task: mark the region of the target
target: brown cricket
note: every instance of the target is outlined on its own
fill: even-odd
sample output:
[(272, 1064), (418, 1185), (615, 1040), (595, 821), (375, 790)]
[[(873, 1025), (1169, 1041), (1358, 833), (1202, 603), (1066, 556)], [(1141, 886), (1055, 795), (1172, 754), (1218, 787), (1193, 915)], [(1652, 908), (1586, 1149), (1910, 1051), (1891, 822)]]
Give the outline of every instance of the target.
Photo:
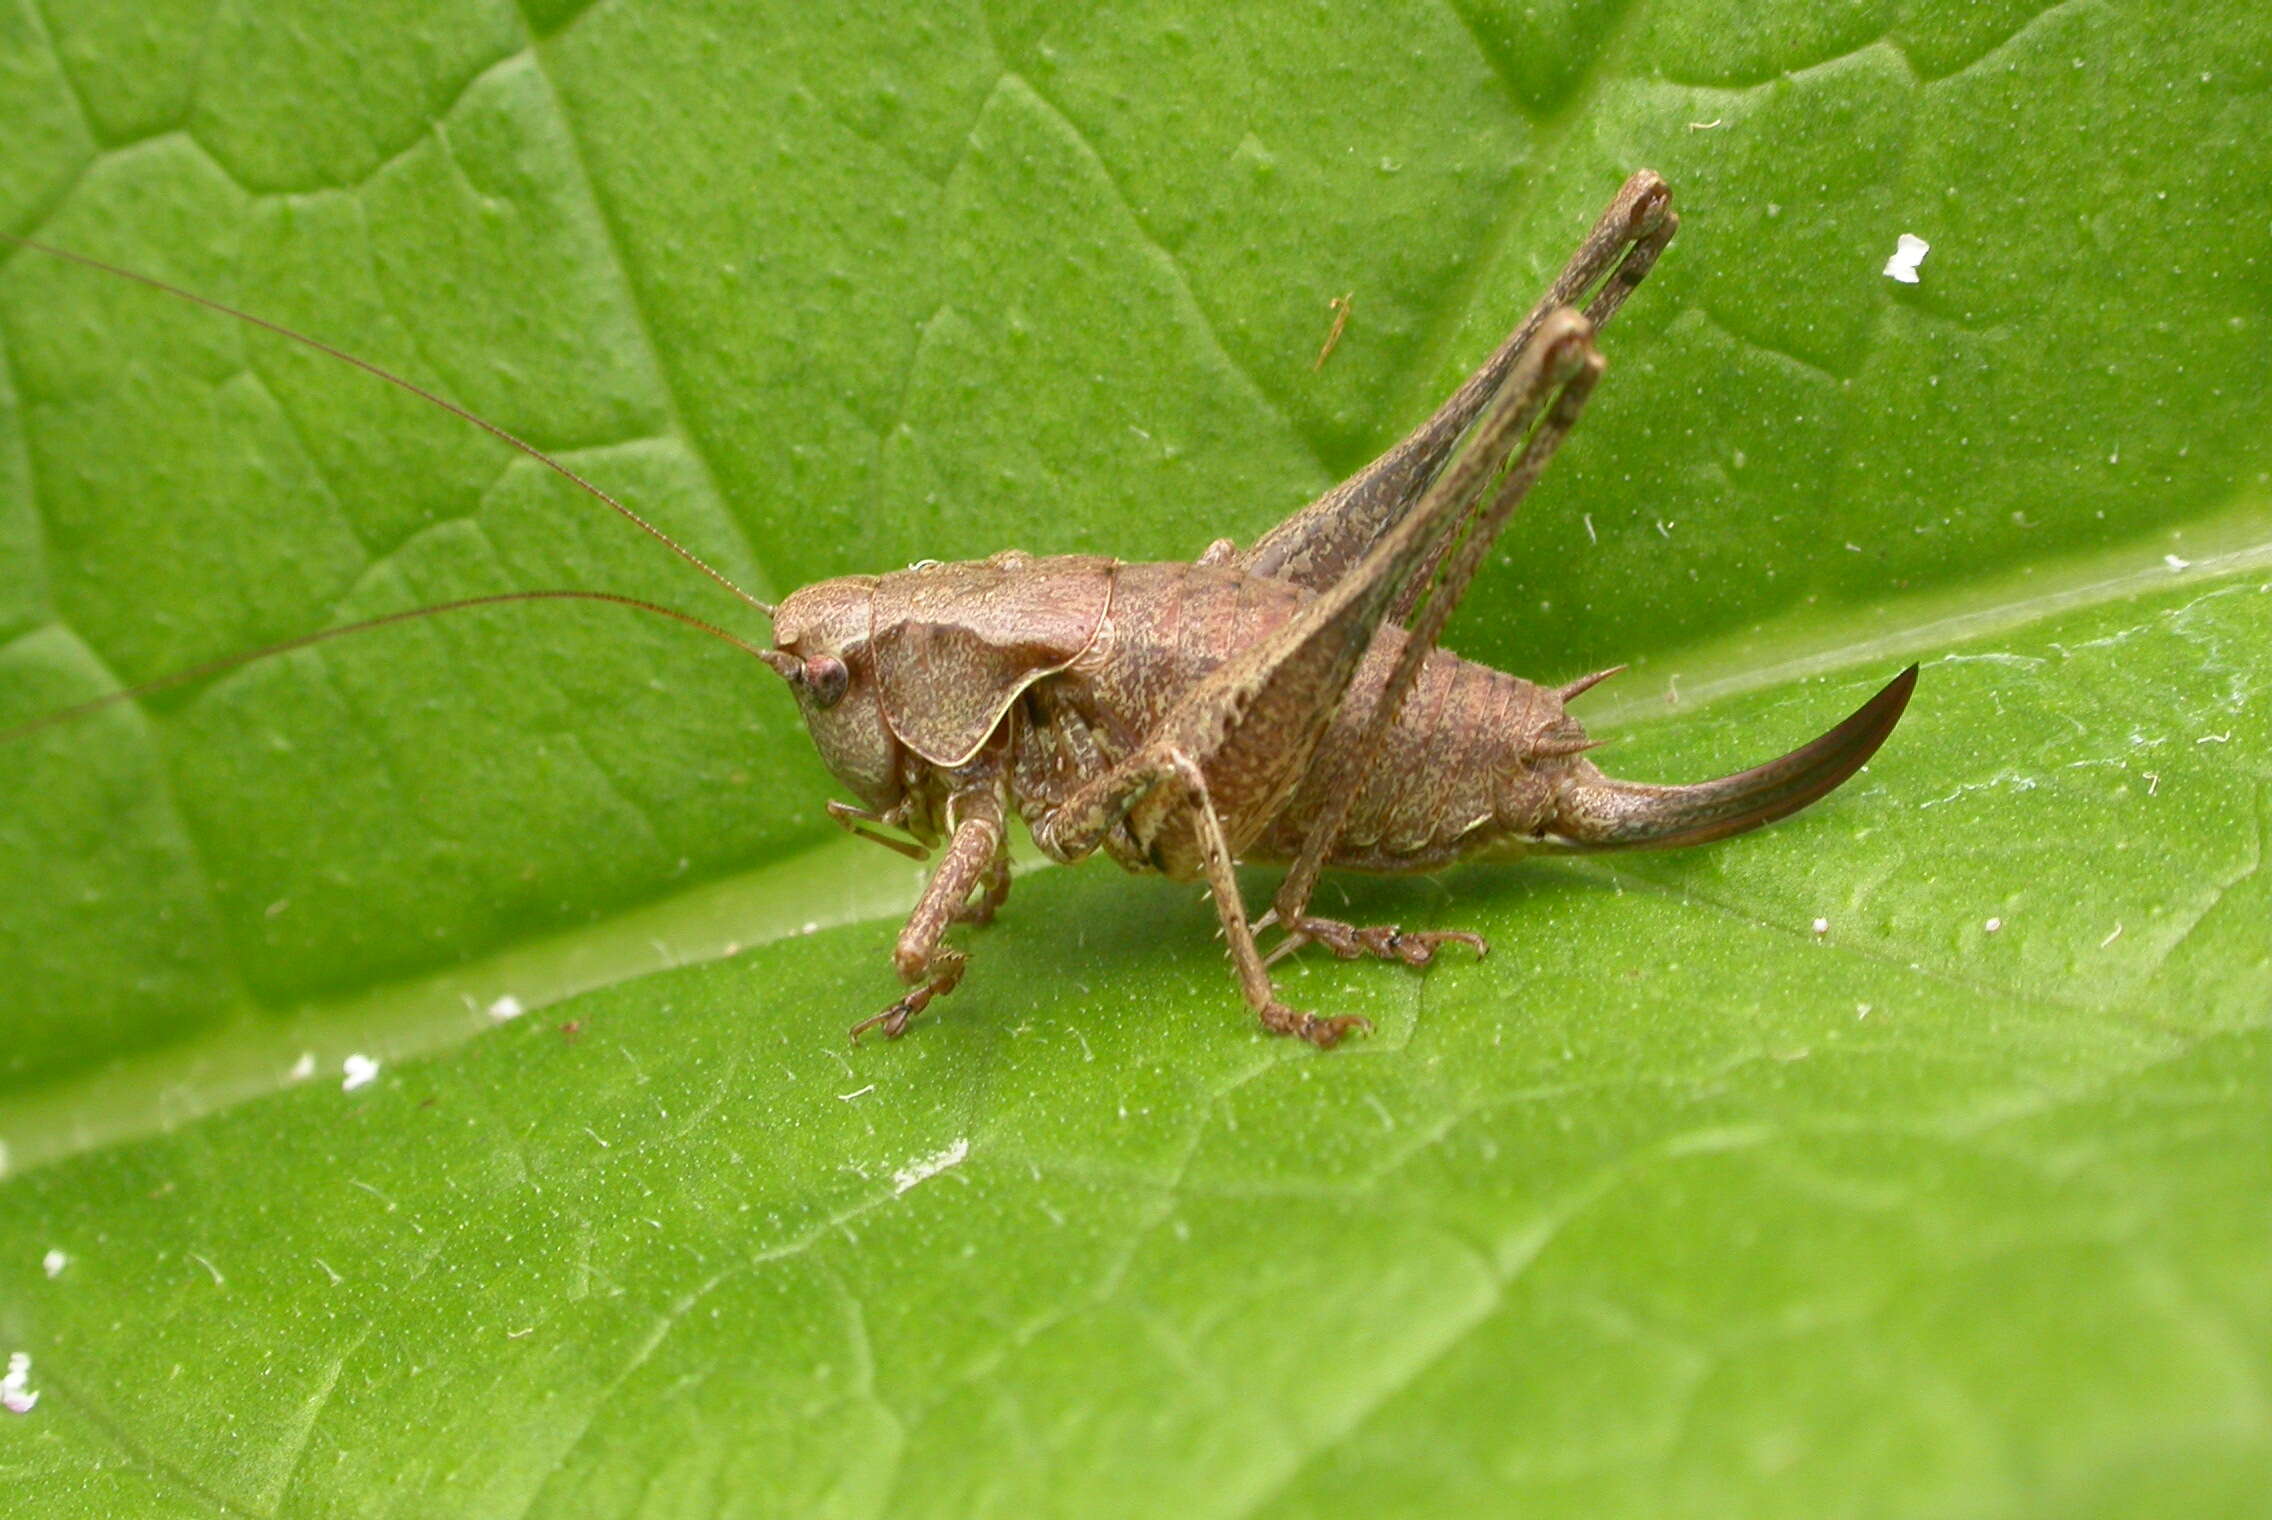
[[(1913, 665), (1816, 740), (1750, 771), (1686, 787), (1633, 784), (1604, 776), (1567, 704), (1613, 670), (1550, 688), (1464, 660), (1437, 647), (1442, 628), (1495, 539), (1575, 422), (1604, 368), (1594, 340), (1654, 264), (1678, 226), (1663, 179), (1641, 170), (1624, 184), (1536, 307), (1434, 414), (1386, 453), (1243, 549), (1224, 538), (1188, 564), (1020, 553), (825, 580), (772, 605), (752, 597), (594, 485), (497, 426), (329, 345), (136, 274), (64, 254), (233, 314), (350, 362), (480, 425), (581, 486), (772, 618), (773, 645), (759, 649), (681, 612), (592, 591), (523, 591), (394, 614), (208, 664), (24, 725), (15, 735), (88, 709), (324, 639), (462, 607), (555, 596), (610, 601), (687, 622), (749, 650), (787, 680), (825, 764), (855, 798), (828, 808), (845, 828), (920, 860), (944, 850), (892, 953), (905, 995), (851, 1030), (898, 1036), (931, 1001), (960, 984), (968, 956), (944, 941), (952, 925), (989, 920), (1009, 894), (1009, 819), (1022, 819), (1043, 853), (1068, 863), (1102, 851), (1126, 869), (1207, 884), (1244, 997), (1266, 1029), (1330, 1047), (1367, 1020), (1294, 1010), (1278, 998), (1269, 967), (1304, 945), (1425, 965), (1447, 941), (1487, 950), (1477, 934), (1349, 925), (1308, 911), (1320, 871), (1417, 872), (1535, 852), (1659, 848), (1720, 839), (1785, 817), (1835, 789), (1873, 755), (1901, 717), (1916, 680)], [(1234, 871), (1239, 862), (1288, 865), (1268, 912), (1250, 920)], [(1282, 936), (1266, 956), (1256, 935), (1275, 927)]]

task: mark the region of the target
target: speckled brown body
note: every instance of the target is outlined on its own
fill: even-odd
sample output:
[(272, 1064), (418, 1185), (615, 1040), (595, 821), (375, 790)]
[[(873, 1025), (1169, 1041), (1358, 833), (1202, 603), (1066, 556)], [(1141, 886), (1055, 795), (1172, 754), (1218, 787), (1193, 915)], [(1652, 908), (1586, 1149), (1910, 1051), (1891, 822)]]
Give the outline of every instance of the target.
[[(1783, 817), (1835, 787), (1869, 756), (1900, 715), (1913, 670), (1817, 741), (1748, 773), (1683, 788), (1637, 785), (1606, 777), (1581, 754), (1590, 745), (1564, 704), (1601, 676), (1550, 689), (1461, 659), (1437, 647), (1442, 628), (1490, 546), (1574, 422), (1604, 368), (1593, 337), (1652, 266), (1677, 226), (1663, 181), (1643, 170), (1626, 183), (1537, 308), (1435, 414), (1383, 456), (1242, 550), (1223, 539), (1190, 564), (1016, 554), (821, 583), (792, 594), (776, 611), (772, 665), (791, 681), (821, 755), (860, 799), (831, 809), (848, 828), (910, 853), (946, 849), (894, 952), (909, 994), (867, 1023), (896, 1036), (929, 1001), (960, 983), (966, 956), (942, 941), (955, 921), (990, 917), (1008, 891), (1007, 820), (1020, 816), (1045, 854), (1069, 863), (1101, 851), (1128, 869), (1208, 883), (1244, 995), (1267, 1028), (1329, 1046), (1364, 1021), (1301, 1013), (1277, 1000), (1268, 964), (1305, 943), (1424, 964), (1445, 940), (1484, 947), (1474, 934), (1354, 926), (1311, 915), (1307, 905), (1321, 869), (1411, 872), (1530, 850), (1654, 847), (1715, 839)], [(1289, 865), (1268, 915), (1249, 920), (1233, 867), (1243, 861)], [(1266, 958), (1255, 933), (1274, 924), (1286, 937)]]
[[(1516, 854), (1551, 829), (1559, 790), (1594, 769), (1574, 752), (1586, 739), (1553, 690), (1438, 650), (1428, 651), (1411, 692), (1384, 731), (1325, 865), (1374, 872), (1432, 871), (1467, 858)], [(1082, 781), (1134, 754), (1187, 696), (1242, 649), (1262, 644), (1315, 598), (1303, 588), (1231, 566), (1112, 563), (1096, 569), (1112, 581), (1108, 607), (1093, 642), (1064, 669), (1027, 689), (1009, 733), (1013, 807), (1039, 832)], [(1370, 720), (1406, 640), (1402, 629), (1382, 626), (1330, 722), (1310, 746), (1291, 735), (1281, 762), (1257, 780), (1258, 803), (1231, 840), (1243, 861), (1284, 864), (1296, 858), (1325, 799), (1326, 775), (1310, 764), (1316, 748), (1352, 743)], [(1150, 872), (1164, 868), (1122, 830), (1113, 831), (1104, 847), (1124, 868)]]

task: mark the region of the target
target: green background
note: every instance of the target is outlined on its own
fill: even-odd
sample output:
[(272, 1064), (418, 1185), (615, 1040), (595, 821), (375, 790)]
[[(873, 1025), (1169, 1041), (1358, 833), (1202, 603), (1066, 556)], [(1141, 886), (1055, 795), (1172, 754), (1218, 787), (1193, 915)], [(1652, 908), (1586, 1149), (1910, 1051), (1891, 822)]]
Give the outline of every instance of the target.
[[(1912, 713), (1864, 776), (1790, 824), (1709, 849), (1329, 887), (1328, 911), (1492, 934), (1488, 963), (1291, 967), (1293, 1000), (1374, 1019), (1374, 1037), (1326, 1057), (1252, 1029), (1194, 894), (1093, 866), (1026, 875), (958, 991), (901, 1042), (848, 1049), (842, 1031), (894, 995), (886, 954), (918, 872), (826, 824), (830, 787), (774, 677), (722, 646), (601, 608), (527, 607), (429, 622), (264, 663), (0, 748), (0, 1353), (30, 1353), (34, 1412), (0, 1419), (0, 1480), (36, 1515), (1357, 1514), (2109, 1516), (2272, 1512), (2272, 383), (2272, 22), (2247, 3), (1773, 3), (971, 6), (24, 0), (0, 9), (0, 225), (180, 281), (394, 366), (563, 455), (768, 595), (832, 574), (1016, 548), (1174, 558), (1259, 531), (1395, 438), (1497, 340), (1630, 168), (1673, 180), (1683, 233), (1606, 341), (1608, 382), (1453, 625), (1454, 648), (1546, 680), (1634, 663), (1583, 707), (1619, 775), (1694, 780), (1788, 749), (1920, 659)], [(0, 725), (227, 652), (420, 602), (530, 586), (594, 585), (762, 628), (639, 536), (483, 437), (342, 367), (142, 289), (17, 251), (0, 260)], [(1901, 232), (1933, 244), (1914, 288), (1880, 273)], [(1341, 294), (1354, 314), (1330, 362), (1312, 365)], [(340, 1091), (348, 1053), (383, 1058), (375, 1085)]]

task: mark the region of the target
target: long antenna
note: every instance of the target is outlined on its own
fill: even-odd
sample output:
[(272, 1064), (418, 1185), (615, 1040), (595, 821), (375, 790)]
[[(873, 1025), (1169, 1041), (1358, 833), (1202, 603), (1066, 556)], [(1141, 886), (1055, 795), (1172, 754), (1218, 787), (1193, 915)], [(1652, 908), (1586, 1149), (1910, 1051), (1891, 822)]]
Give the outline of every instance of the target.
[(0, 746), (104, 708), (214, 676), (244, 665), (339, 638), (430, 616), (516, 602), (548, 600), (578, 600), (612, 604), (667, 618), (706, 633), (778, 668), (783, 657), (774, 651), (762, 649), (713, 624), (679, 610), (613, 593), (576, 589), (545, 589), (484, 595), (400, 611), (321, 630), (259, 648), (226, 655), (72, 705), (0, 731)]
[(774, 605), (753, 596), (716, 568), (598, 485), (507, 429), (391, 371), (309, 335), (146, 274), (2, 230), (0, 240), (134, 282), (190, 303), (227, 315), (355, 367), (485, 431), (564, 478), (655, 539), (746, 604), (770, 618)]

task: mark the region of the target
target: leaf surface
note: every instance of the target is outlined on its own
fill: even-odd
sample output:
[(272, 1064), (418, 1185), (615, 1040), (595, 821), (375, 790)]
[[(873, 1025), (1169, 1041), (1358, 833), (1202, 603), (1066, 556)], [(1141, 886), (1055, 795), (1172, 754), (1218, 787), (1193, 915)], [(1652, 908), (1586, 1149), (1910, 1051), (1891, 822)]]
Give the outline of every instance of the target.
[[(1290, 966), (1290, 997), (1374, 1019), (1372, 1039), (1324, 1058), (1252, 1030), (1194, 894), (1093, 866), (1025, 874), (961, 989), (898, 1043), (847, 1050), (841, 1031), (892, 996), (887, 953), (919, 873), (827, 824), (829, 784), (773, 676), (723, 646), (602, 608), (513, 607), (327, 644), (104, 712), (0, 749), (0, 1352), (28, 1352), (33, 1411), (0, 1419), (0, 1469), (53, 1515), (890, 1513), (2253, 1514), (2272, 1483), (2272, 661), (2272, 232), (2250, 208), (2272, 177), (2267, 21), (2244, 5), (1536, 5), (811, 8), (672, 3), (204, 7), (97, 2), (0, 17), (0, 223), (271, 315), (412, 376), (562, 456), (764, 596), (830, 575), (1016, 548), (1165, 559), (1257, 533), (1400, 435), (1503, 333), (1632, 166), (1673, 180), (1683, 232), (1604, 342), (1611, 378), (1453, 626), (1460, 652), (1549, 680), (1633, 662), (1585, 707), (1618, 775), (1686, 781), (1742, 767), (1811, 737), (1911, 658), (1926, 666), (1910, 716), (1862, 778), (1779, 828), (1702, 850), (1331, 886), (1329, 912), (1490, 934), (1485, 963)], [(143, 289), (16, 251), (0, 267), (0, 725), (253, 645), (428, 601), (553, 585), (653, 596), (762, 636), (760, 622), (526, 460), (347, 369)], [(1880, 272), (1903, 232), (1932, 244), (1914, 287)]]

